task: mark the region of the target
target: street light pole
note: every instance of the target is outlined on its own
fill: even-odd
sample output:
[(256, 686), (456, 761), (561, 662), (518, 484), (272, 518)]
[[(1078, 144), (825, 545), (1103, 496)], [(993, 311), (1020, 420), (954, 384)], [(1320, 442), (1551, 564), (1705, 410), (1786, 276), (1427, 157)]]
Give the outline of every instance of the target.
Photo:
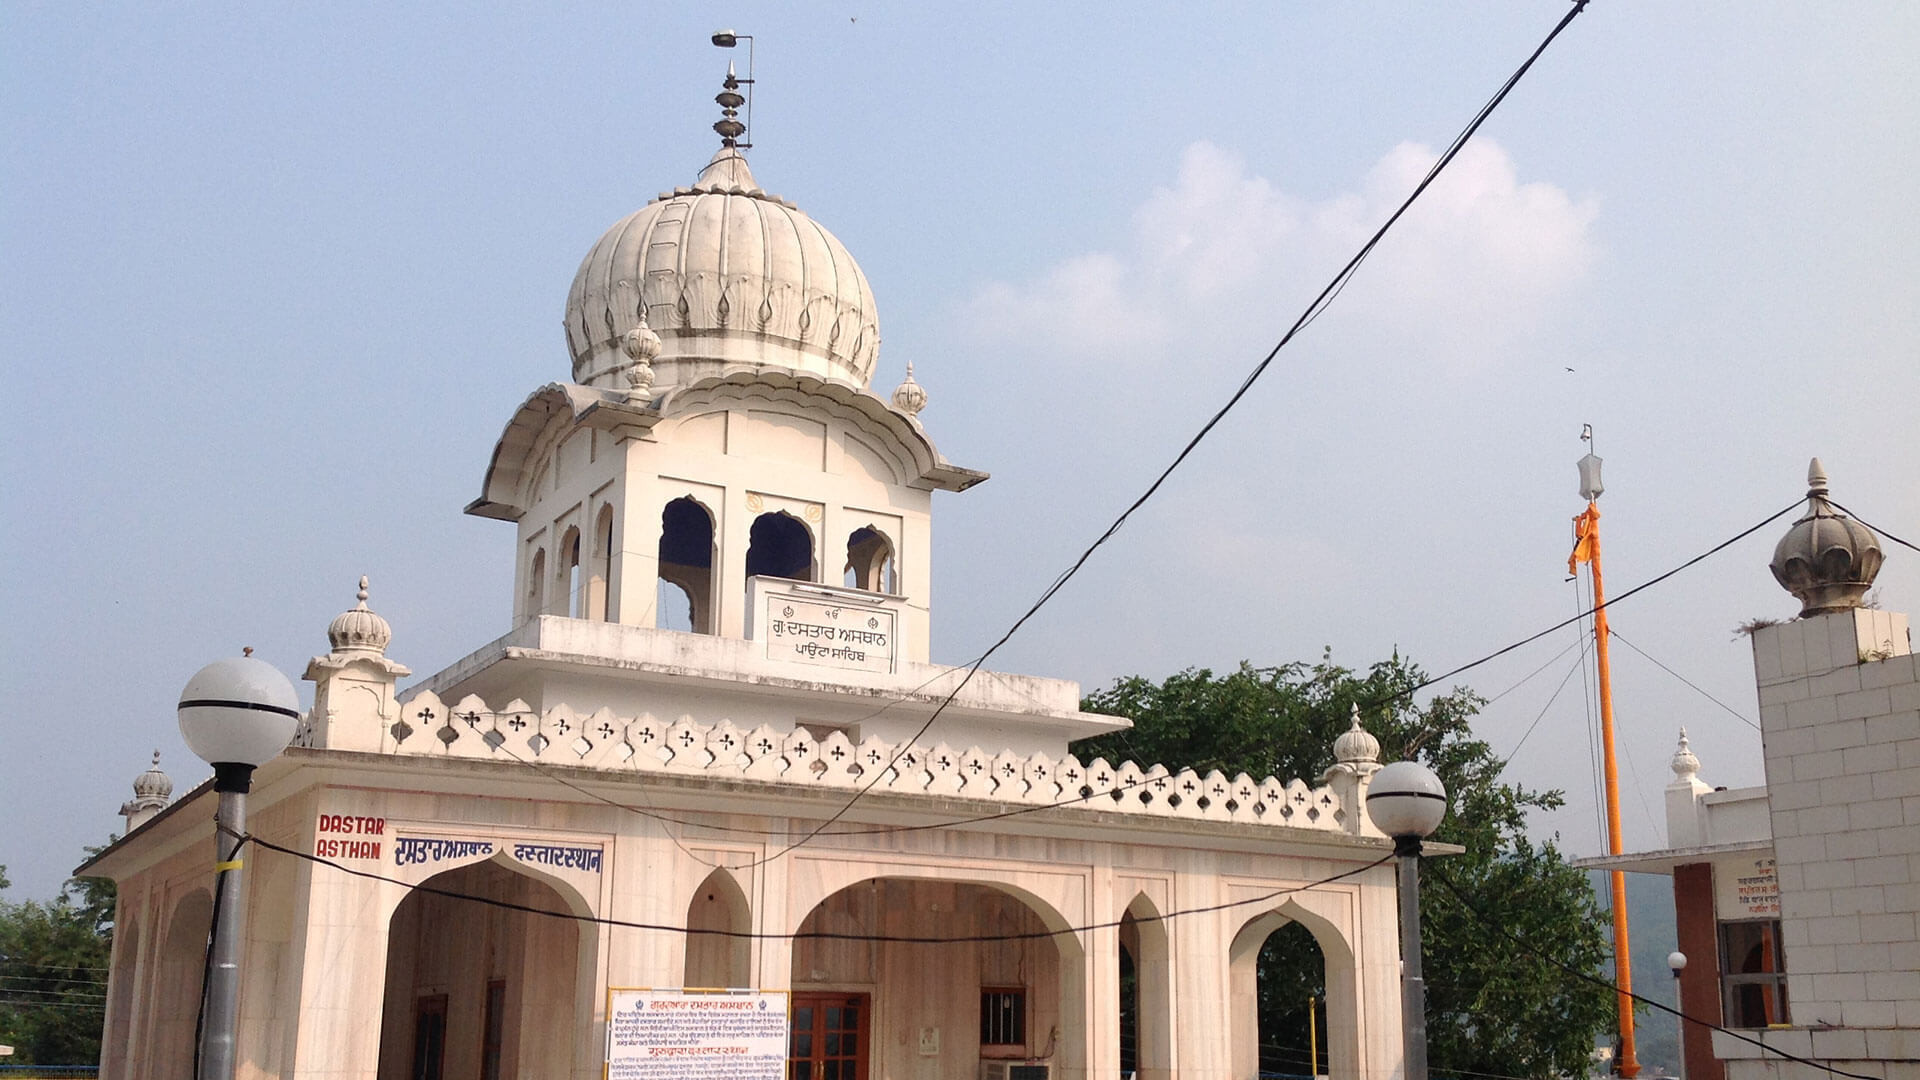
[(1432, 835), (1446, 813), (1445, 787), (1431, 770), (1414, 760), (1388, 764), (1373, 776), (1366, 797), (1367, 812), (1381, 831), (1394, 839), (1394, 853), (1398, 860), (1399, 916), (1401, 935), (1404, 1063), (1404, 1080), (1428, 1080), (1425, 995), (1422, 968), (1422, 947), (1419, 890), (1419, 865), (1423, 839)]
[(241, 960), (245, 937), (244, 860), (240, 854), (246, 833), (246, 798), (255, 768), (277, 756), (292, 738), (299, 718), (298, 699), (289, 680), (269, 664), (249, 656), (216, 661), (197, 672), (182, 692), (178, 713), (182, 735), (191, 750), (215, 768), (214, 788), (218, 798), (215, 819), (215, 898), (207, 974), (202, 1003), (202, 1032), (196, 1051), (196, 1080), (233, 1080), (237, 1063), (237, 1024)]
[(1683, 952), (1675, 951), (1669, 954), (1668, 962), (1674, 981), (1674, 1007), (1676, 1015), (1678, 1062), (1676, 1068), (1677, 1080), (1686, 1080), (1685, 1030), (1685, 1021), (1681, 994), (1682, 988), (1682, 973), (1689, 960)]

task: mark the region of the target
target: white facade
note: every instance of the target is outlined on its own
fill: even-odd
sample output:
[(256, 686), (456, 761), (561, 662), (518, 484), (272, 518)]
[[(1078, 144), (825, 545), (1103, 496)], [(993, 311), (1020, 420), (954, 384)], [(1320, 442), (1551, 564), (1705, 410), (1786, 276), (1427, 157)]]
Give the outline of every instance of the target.
[[(1159, 766), (1075, 760), (1067, 744), (1127, 723), (1080, 711), (1077, 684), (930, 664), (932, 495), (986, 479), (940, 456), (916, 416), (927, 395), (911, 378), (887, 401), (868, 388), (880, 341), (870, 288), (838, 242), (793, 206), (758, 189), (739, 150), (725, 146), (693, 186), (672, 191), (609, 231), (584, 262), (566, 307), (574, 380), (537, 389), (510, 418), (470, 512), (516, 523), (512, 629), (404, 692), (407, 669), (384, 656), (391, 630), (362, 602), (330, 627), (331, 650), (308, 665), (315, 702), (293, 747), (255, 778), (240, 1046), (242, 1076), (365, 1079), (421, 1076), (599, 1077), (609, 987), (743, 987), (792, 992), (795, 1011), (832, 1004), (845, 1054), (814, 1058), (813, 1076), (974, 1079), (992, 1062), (1044, 1064), (1056, 1078), (1119, 1076), (1122, 948), (1136, 969), (1140, 1076), (1238, 1080), (1257, 1072), (1253, 962), (1268, 933), (1291, 920), (1311, 930), (1326, 958), (1333, 1074), (1387, 1080), (1401, 1068), (1397, 928), (1389, 845), (1363, 813), (1373, 740), (1353, 733), (1319, 782), (1169, 773)], [(119, 882), (120, 908), (107, 1020), (106, 1076), (158, 1080), (187, 1069), (209, 904), (212, 796), (204, 785), (133, 830), (87, 868)], [(980, 1015), (989, 996), (1019, 1018), (990, 1030)]]

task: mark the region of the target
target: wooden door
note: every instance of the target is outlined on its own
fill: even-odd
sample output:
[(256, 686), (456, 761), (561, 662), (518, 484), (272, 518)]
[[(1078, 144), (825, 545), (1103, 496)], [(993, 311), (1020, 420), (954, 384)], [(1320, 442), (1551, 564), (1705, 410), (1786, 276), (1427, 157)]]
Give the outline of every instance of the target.
[(789, 1080), (866, 1080), (871, 1009), (869, 995), (862, 993), (809, 993), (794, 993), (790, 1017)]

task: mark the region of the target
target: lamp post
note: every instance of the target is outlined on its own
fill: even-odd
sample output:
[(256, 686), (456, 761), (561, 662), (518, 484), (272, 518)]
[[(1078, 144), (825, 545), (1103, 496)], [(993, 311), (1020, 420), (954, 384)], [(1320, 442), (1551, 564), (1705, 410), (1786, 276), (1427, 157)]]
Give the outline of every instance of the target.
[(196, 672), (183, 690), (177, 711), (181, 733), (190, 750), (215, 768), (214, 788), (218, 796), (215, 836), (215, 901), (207, 979), (202, 1006), (204, 1021), (197, 1056), (197, 1080), (231, 1080), (235, 1073), (239, 970), (244, 934), (242, 839), (245, 835), (245, 804), (254, 768), (276, 758), (293, 736), (299, 715), (298, 699), (288, 679), (270, 664), (248, 657), (220, 659)]
[(1674, 1005), (1676, 1016), (1678, 1061), (1676, 1067), (1677, 1080), (1685, 1080), (1686, 1075), (1685, 1040), (1685, 1021), (1683, 1013), (1681, 992), (1682, 986), (1682, 973), (1688, 961), (1686, 955), (1678, 950), (1669, 954), (1667, 961), (1674, 980)]
[(1415, 761), (1400, 761), (1385, 766), (1373, 776), (1366, 797), (1367, 812), (1381, 831), (1394, 839), (1398, 870), (1401, 938), (1405, 1080), (1428, 1080), (1424, 981), (1422, 976), (1418, 865), (1424, 839), (1432, 835), (1447, 810), (1445, 787), (1431, 769)]

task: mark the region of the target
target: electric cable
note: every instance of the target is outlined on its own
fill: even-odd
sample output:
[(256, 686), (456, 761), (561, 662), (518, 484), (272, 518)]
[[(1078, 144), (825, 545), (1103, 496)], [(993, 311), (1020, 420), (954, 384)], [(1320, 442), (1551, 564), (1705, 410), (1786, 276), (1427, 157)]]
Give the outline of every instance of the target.
[(412, 883), (340, 863), (247, 834), (234, 849), (247, 843), (361, 878), (396, 885), (408, 890), (519, 912), (612, 927), (734, 939), (783, 941), (822, 940), (923, 945), (975, 944), (1049, 939), (1121, 927), (1130, 917), (1137, 925), (1270, 903), (1285, 896), (1320, 888), (1360, 875), (1389, 863), (1395, 856), (1389, 851), (1371, 862), (1301, 885), (1283, 887), (1255, 897), (1148, 915), (1123, 914), (1121, 919), (1055, 929), (1014, 933), (933, 937), (918, 935), (857, 934), (829, 931), (799, 931), (788, 933), (697, 928), (614, 919), (610, 917), (551, 910), (527, 904), (461, 893), (422, 882)]
[[(1408, 210), (1455, 159), (1466, 144), (1516, 86), (1543, 53), (1585, 7), (1588, 0), (1573, 0), (1572, 6), (1534, 50), (1462, 130), (1405, 200), (1322, 290), (1235, 390), (1145, 489), (1040, 596), (973, 664), (913, 737), (907, 740), (886, 768), (891, 768), (932, 726), (985, 663), (1076, 576), (1093, 555), (1113, 537), (1140, 507), (1150, 500), (1220, 422), (1240, 403), (1285, 347), (1310, 322)], [(886, 775), (883, 768), (837, 811), (812, 832), (766, 859), (771, 861), (799, 848), (842, 817)]]
[(1830, 504), (1881, 537), (1914, 551), (1920, 552), (1920, 547), (1870, 523), (1839, 502), (1828, 499)]
[(1582, 649), (1553, 693), (1511, 751), (1502, 760), (1502, 769), (1514, 758), (1569, 683), (1576, 670), (1584, 671), (1584, 663), (1588, 652), (1581, 641)]
[[(934, 823), (878, 826), (860, 829), (830, 830), (818, 826), (802, 842), (818, 836), (863, 835), (925, 831), (990, 822), (1091, 800), (1144, 783), (1157, 777), (1147, 777), (1112, 788), (1085, 791), (1051, 803), (1024, 805), (1004, 810)], [(1461, 673), (1468, 671), (1584, 620), (1602, 609), (1598, 607), (1579, 611), (1576, 615), (1440, 674), (1359, 705), (1365, 711), (1384, 707)], [(706, 823), (661, 814), (654, 810), (635, 807), (588, 790), (559, 775), (551, 766), (509, 753), (510, 757), (584, 796), (639, 815), (673, 823), (719, 831), (766, 836), (790, 835), (791, 831), (759, 830)], [(1602, 607), (1609, 607), (1665, 581), (1729, 547), (1798, 508), (1803, 500), (1798, 500), (1765, 519), (1656, 576), (1608, 599)], [(915, 743), (909, 740), (879, 772), (869, 788), (887, 773)], [(729, 868), (744, 869), (763, 864), (791, 852), (798, 842), (777, 853)], [(840, 809), (842, 814), (853, 805), (851, 801)]]
[(1525, 954), (1560, 970), (1578, 979), (1601, 987), (1674, 1016), (1685, 1022), (1728, 1035), (1738, 1040), (1762, 1048), (1763, 1054), (1771, 1052), (1786, 1060), (1816, 1068), (1835, 1076), (1846, 1077), (1852, 1080), (1879, 1080), (1879, 1078), (1836, 1068), (1820, 1061), (1796, 1055), (1752, 1037), (1741, 1031), (1686, 1014), (1678, 1009), (1631, 991), (1623, 990), (1612, 981), (1575, 968), (1529, 945), (1501, 921), (1491, 918), (1477, 908), (1460, 890), (1443, 870), (1436, 866), (1428, 872), (1477, 920), (1509, 940)]
[(1757, 731), (1761, 730), (1760, 725), (1719, 699), (1656, 658), (1647, 653), (1615, 631), (1612, 636), (1630, 649), (1712, 702), (1734, 717)]

